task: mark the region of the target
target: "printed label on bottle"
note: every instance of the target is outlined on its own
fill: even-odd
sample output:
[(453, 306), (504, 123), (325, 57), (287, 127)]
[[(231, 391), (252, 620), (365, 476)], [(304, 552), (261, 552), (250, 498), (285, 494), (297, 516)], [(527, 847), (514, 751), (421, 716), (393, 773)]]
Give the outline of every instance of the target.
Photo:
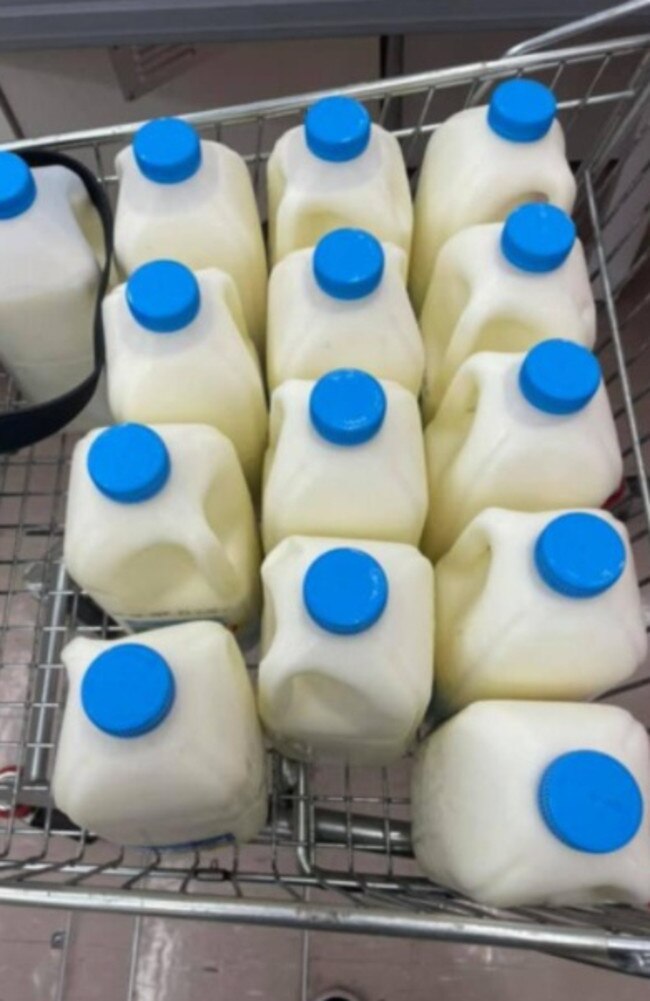
[(235, 837), (231, 832), (218, 836), (196, 841), (192, 841), (167, 845), (150, 846), (152, 850), (163, 851), (178, 851), (201, 850), (235, 843)]

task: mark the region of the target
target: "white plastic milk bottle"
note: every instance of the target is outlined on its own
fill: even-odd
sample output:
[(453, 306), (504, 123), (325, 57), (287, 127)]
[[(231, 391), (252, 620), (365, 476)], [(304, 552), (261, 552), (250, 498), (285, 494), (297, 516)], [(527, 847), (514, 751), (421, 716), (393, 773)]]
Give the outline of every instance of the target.
[(334, 369), (342, 367), (360, 368), (379, 378), (394, 380), (418, 396), (421, 387), (424, 365), (424, 351), (419, 328), (405, 286), (406, 255), (403, 250), (391, 244), (383, 245), (366, 230), (338, 229), (321, 238), (316, 247), (292, 252), (273, 268), (269, 285), (267, 340), (267, 373), (270, 390), (291, 378), (316, 379)]
[(379, 125), (373, 124), (365, 107), (354, 99), (342, 96), (332, 96), (320, 100), (307, 111), (304, 124), (287, 131), (276, 144), (269, 159), (267, 172), (270, 250), (272, 262), (276, 262), (294, 250), (315, 245), (321, 236), (334, 229), (349, 226), (367, 229), (379, 239), (400, 246), (409, 257), (412, 236), (413, 210), (406, 170), (399, 144), (394, 136)]
[(264, 749), (252, 689), (241, 654), (231, 633), (217, 623), (193, 622), (143, 633), (135, 641), (127, 639), (110, 642), (77, 637), (63, 651), (62, 658), (67, 671), (68, 692), (52, 782), (55, 804), (79, 826), (118, 844), (181, 848), (207, 841), (248, 841), (258, 833), (267, 818), (267, 796)]
[(156, 622), (200, 618), (217, 618), (235, 630), (252, 621), (258, 607), (259, 548), (252, 502), (232, 442), (214, 428), (202, 425), (160, 425), (154, 428), (138, 424), (124, 424), (88, 435), (77, 444), (72, 459), (64, 544), (64, 560), (71, 576), (110, 616), (137, 629)]
[(566, 905), (617, 902), (646, 905), (650, 896), (650, 751), (646, 729), (625, 710), (609, 705), (496, 701), (475, 703), (434, 732), (418, 753), (413, 775), (412, 804), (414, 849), (419, 865), (432, 880), (490, 906), (504, 907), (541, 904)]
[(115, 249), (118, 262), (126, 276), (147, 261), (164, 258), (177, 260), (194, 269), (216, 267), (230, 274), (238, 288), (249, 333), (260, 351), (264, 336), (267, 270), (264, 244), (251, 180), (243, 159), (225, 145), (200, 138), (193, 127), (180, 119), (164, 118), (147, 123), (138, 130), (131, 146), (120, 152), (116, 158), (119, 192), (115, 222)]
[(566, 157), (563, 131), (556, 117), (556, 99), (548, 88), (534, 80), (516, 79), (500, 83), (492, 94), (489, 105), (468, 108), (452, 116), (433, 133), (423, 159), (415, 201), (415, 215), (411, 278), (411, 290), (416, 309), (421, 309), (431, 280), (437, 255), (446, 241), (461, 230), (478, 224), (503, 220), (513, 208), (526, 202), (549, 202), (571, 213), (575, 199), (576, 184)]
[(400, 757), (409, 749), (429, 703), (433, 678), (433, 572), (430, 564), (414, 547), (392, 543), (293, 536), (278, 546), (263, 564), (264, 608), (262, 634), (262, 656), (259, 668), (259, 709), (272, 741), (287, 754), (305, 760), (325, 756), (360, 764), (386, 764)]
[(488, 698), (573, 699), (589, 698), (629, 678), (644, 661), (647, 651), (646, 627), (627, 529), (605, 511), (523, 513), (492, 508), (477, 515), (436, 568), (436, 711), (443, 716), (471, 702)]
[(266, 404), (257, 355), (243, 325), (239, 297), (231, 276), (212, 268), (194, 273), (178, 262), (159, 260), (140, 266), (125, 284), (115, 289), (104, 301), (108, 388), (111, 409), (116, 422), (208, 424), (215, 427), (232, 441), (250, 486), (258, 488), (267, 430)]
[(292, 380), (283, 384), (272, 394), (269, 448), (265, 458), (263, 496), (262, 535), (266, 553), (287, 536), (299, 534), (367, 538), (418, 545), (427, 511), (427, 491), (423, 441), (417, 402), (413, 394), (393, 382), (380, 382), (361, 370), (343, 369), (329, 373), (316, 382)]
[(24, 395), (31, 403), (41, 403), (61, 395), (83, 381), (93, 371), (93, 320), (99, 275), (98, 262), (77, 219), (86, 209), (88, 218), (93, 211), (82, 182), (75, 174), (59, 166), (32, 169), (16, 154), (0, 151), (0, 363), (12, 374)]
[(467, 357), (479, 351), (523, 351), (545, 339), (562, 337), (592, 349), (596, 333), (596, 315), (583, 248), (570, 217), (556, 207), (529, 203), (511, 213), (505, 222), (472, 227), (451, 238), (445, 245), (438, 258), (433, 279), (420, 319), (425, 346), (426, 365), (423, 392), (423, 409), (426, 421), (431, 419), (456, 371)]
[(500, 507), (528, 511), (575, 507), (602, 507), (621, 485), (623, 466), (614, 420), (597, 359), (588, 350), (567, 340), (543, 341), (524, 355), (486, 352), (469, 357), (459, 369), (425, 435), (430, 501), (429, 511), (422, 548), (435, 560), (445, 553), (471, 519), (486, 507)]

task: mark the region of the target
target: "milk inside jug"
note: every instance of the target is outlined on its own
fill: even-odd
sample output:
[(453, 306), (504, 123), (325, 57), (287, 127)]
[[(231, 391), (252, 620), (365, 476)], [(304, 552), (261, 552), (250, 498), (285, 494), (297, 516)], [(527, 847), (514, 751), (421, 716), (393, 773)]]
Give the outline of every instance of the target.
[(412, 787), (414, 853), (421, 867), (434, 881), (488, 905), (502, 907), (541, 904), (563, 905), (620, 902), (646, 905), (650, 895), (650, 757), (646, 729), (626, 711), (615, 706), (502, 701), (475, 703), (434, 732), (418, 753)]
[(142, 633), (136, 642), (129, 638), (112, 642), (76, 637), (63, 651), (62, 658), (67, 671), (68, 692), (52, 782), (55, 804), (80, 826), (119, 844), (182, 848), (205, 842), (248, 841), (258, 833), (266, 818), (267, 798), (264, 749), (251, 686), (241, 654), (232, 635), (218, 623), (194, 622)]
[(411, 292), (417, 310), (422, 307), (439, 251), (452, 235), (470, 226), (504, 219), (515, 206), (531, 201), (552, 203), (571, 213), (575, 199), (576, 184), (566, 157), (563, 131), (556, 117), (556, 99), (548, 88), (535, 80), (518, 79), (501, 82), (493, 92), (489, 105), (467, 108), (454, 115), (436, 129), (429, 141), (422, 164), (415, 201), (415, 216), (411, 279)]
[(386, 764), (407, 752), (430, 700), (433, 672), (433, 573), (430, 563), (412, 546), (363, 540), (292, 537), (281, 543), (263, 563), (264, 608), (259, 683), (260, 714), (275, 744), (291, 756), (307, 760), (329, 756), (361, 764)]
[(545, 339), (562, 337), (592, 349), (596, 333), (596, 313), (583, 249), (571, 218), (553, 206), (526, 204), (509, 215), (506, 222), (472, 227), (451, 238), (439, 254), (433, 279), (420, 319), (425, 346), (426, 365), (423, 392), (423, 410), (426, 422), (431, 419), (456, 371), (468, 356), (479, 351), (523, 351)]
[(473, 701), (492, 698), (571, 699), (589, 698), (628, 679), (644, 661), (647, 653), (646, 627), (629, 539), (624, 525), (604, 511), (523, 513), (492, 508), (480, 513), (467, 527), (450, 551), (436, 564), (436, 654), (437, 670), (435, 704), (438, 715), (445, 715)]
[(201, 139), (191, 125), (179, 119), (164, 118), (147, 123), (135, 135), (133, 145), (120, 152), (116, 158), (119, 192), (115, 222), (115, 249), (118, 262), (126, 276), (147, 261), (163, 258), (175, 259), (193, 269), (216, 267), (230, 274), (238, 288), (249, 333), (259, 350), (263, 344), (266, 302), (266, 259), (260, 223), (249, 173), (242, 157), (223, 144)]
[(424, 353), (421, 335), (405, 286), (406, 255), (403, 250), (391, 244), (383, 245), (366, 230), (338, 229), (321, 238), (316, 247), (293, 252), (275, 266), (270, 277), (267, 337), (267, 373), (270, 390), (290, 378), (315, 379), (339, 367), (361, 368), (378, 378), (394, 380), (417, 395), (420, 391), (424, 366)]
[(301, 247), (311, 247), (330, 230), (348, 226), (369, 230), (379, 239), (399, 246), (409, 255), (412, 235), (413, 213), (410, 191), (405, 166), (397, 139), (379, 125), (373, 124), (365, 107), (355, 100), (344, 96), (332, 96), (320, 100), (307, 111), (304, 124), (288, 131), (277, 142), (269, 159), (267, 168), (270, 252), (273, 263)]
[(90, 375), (94, 366), (93, 341), (93, 320), (99, 277), (98, 261), (79, 223), (79, 215), (90, 219), (93, 211), (83, 184), (75, 174), (59, 166), (32, 169), (16, 154), (0, 151), (0, 363), (12, 374), (26, 399), (33, 403), (46, 402), (72, 389)]
[(569, 341), (551, 340), (538, 344), (525, 355), (485, 352), (469, 357), (459, 369), (425, 435), (430, 501), (429, 513), (423, 539), (423, 548), (434, 560), (446, 552), (470, 520), (484, 508), (499, 507), (528, 511), (580, 506), (600, 508), (622, 483), (623, 466), (614, 420), (597, 359), (586, 349)]
[(202, 425), (159, 425), (154, 428), (137, 424), (123, 424), (85, 436), (76, 446), (72, 461), (64, 543), (64, 559), (71, 576), (107, 614), (135, 629), (157, 622), (199, 618), (217, 618), (236, 630), (251, 622), (258, 608), (259, 551), (253, 507), (232, 443), (214, 428)]
[(255, 488), (259, 482), (267, 428), (266, 402), (256, 353), (243, 324), (238, 293), (230, 275), (212, 268), (194, 273), (176, 261), (156, 261), (140, 266), (124, 285), (117, 287), (104, 301), (108, 385), (110, 405), (116, 422), (210, 424), (231, 439), (249, 483)]
[(283, 384), (272, 394), (269, 448), (265, 457), (262, 523), (263, 542), (267, 553), (285, 537), (296, 534), (353, 537), (418, 544), (427, 512), (427, 491), (423, 441), (418, 406), (414, 395), (392, 381), (380, 381), (360, 370), (344, 369), (329, 373), (316, 382), (292, 380)]

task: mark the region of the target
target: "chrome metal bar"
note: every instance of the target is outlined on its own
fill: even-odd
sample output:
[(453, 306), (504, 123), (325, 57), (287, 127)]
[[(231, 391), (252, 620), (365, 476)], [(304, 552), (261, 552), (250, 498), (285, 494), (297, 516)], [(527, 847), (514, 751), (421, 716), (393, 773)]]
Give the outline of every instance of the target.
[[(50, 746), (53, 732), (54, 714), (48, 706), (55, 702), (58, 682), (58, 668), (54, 667), (60, 657), (61, 635), (57, 629), (46, 629), (43, 633), (40, 661), (35, 668), (37, 673), (34, 688), (34, 698), (27, 736), (24, 769), (24, 781), (28, 784), (42, 783), (46, 778), (51, 751)], [(50, 597), (46, 600), (51, 601), (51, 612), (50, 623), (57, 626), (63, 624), (68, 596), (65, 592), (65, 584), (66, 576), (64, 567), (61, 563), (56, 569), (56, 577)]]
[[(506, 77), (518, 72), (530, 72), (557, 63), (560, 58), (576, 62), (601, 57), (604, 51), (612, 55), (619, 55), (646, 47), (650, 44), (650, 32), (600, 43), (588, 44), (571, 48), (547, 51), (458, 66), (382, 81), (345, 86), (337, 89), (338, 93), (354, 96), (360, 100), (380, 99), (386, 96), (403, 96), (420, 92), (433, 85), (443, 88), (465, 83), (470, 83), (476, 79)], [(181, 117), (200, 128), (218, 124), (254, 122), (258, 118), (276, 118), (300, 111), (310, 104), (332, 92), (320, 90), (280, 99), (273, 99), (188, 114)], [(109, 143), (128, 139), (144, 122), (138, 121), (117, 126), (66, 133), (6, 144), (1, 148), (19, 151), (23, 148), (55, 147), (61, 149), (88, 146), (97, 141)]]
[(495, 921), (488, 923), (479, 920), (436, 915), (408, 914), (387, 909), (360, 909), (302, 902), (279, 902), (271, 900), (229, 900), (200, 895), (176, 896), (159, 892), (113, 891), (97, 888), (91, 890), (79, 887), (31, 886), (0, 885), (0, 904), (7, 904), (76, 910), (100, 910), (104, 912), (163, 917), (209, 920), (237, 924), (300, 929), (351, 934), (379, 935), (516, 948), (550, 948), (559, 953), (578, 951), (588, 954), (622, 957), (650, 953), (650, 939), (632, 936), (612, 935), (604, 930), (569, 928), (553, 925), (540, 926), (523, 922)]
[(344, 845), (349, 837), (355, 850), (381, 851), (412, 858), (411, 827), (409, 822), (392, 820), (387, 834), (384, 819), (355, 814), (349, 815), (350, 823), (347, 822), (348, 815), (341, 811), (318, 808), (314, 810), (314, 836), (317, 843)]
[(506, 55), (513, 56), (534, 52), (557, 44), (561, 44), (566, 40), (600, 29), (624, 17), (636, 14), (650, 12), (650, 0), (628, 0), (628, 2), (591, 14), (528, 39), (508, 49)]
[(606, 311), (612, 337), (621, 383), (621, 389), (625, 406), (632, 442), (631, 447), (639, 476), (639, 488), (647, 524), (650, 531), (650, 494), (642, 452), (641, 437), (637, 421), (618, 321), (617, 313), (609, 280), (597, 206), (594, 194), (591, 174), (588, 170), (583, 177), (591, 222), (593, 227), (598, 261)]

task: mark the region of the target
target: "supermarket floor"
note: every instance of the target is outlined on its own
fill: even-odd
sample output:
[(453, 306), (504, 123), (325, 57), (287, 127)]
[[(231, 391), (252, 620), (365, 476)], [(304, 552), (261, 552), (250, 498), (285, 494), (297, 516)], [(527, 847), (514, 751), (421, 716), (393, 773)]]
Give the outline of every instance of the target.
[(501, 1001), (541, 1001), (586, 996), (592, 1001), (640, 1001), (648, 996), (648, 982), (604, 972), (570, 962), (495, 948), (459, 946), (274, 930), (250, 929), (175, 921), (2, 908), (0, 912), (0, 1001), (206, 1001), (308, 1001), (332, 986), (346, 987), (363, 1001)]

